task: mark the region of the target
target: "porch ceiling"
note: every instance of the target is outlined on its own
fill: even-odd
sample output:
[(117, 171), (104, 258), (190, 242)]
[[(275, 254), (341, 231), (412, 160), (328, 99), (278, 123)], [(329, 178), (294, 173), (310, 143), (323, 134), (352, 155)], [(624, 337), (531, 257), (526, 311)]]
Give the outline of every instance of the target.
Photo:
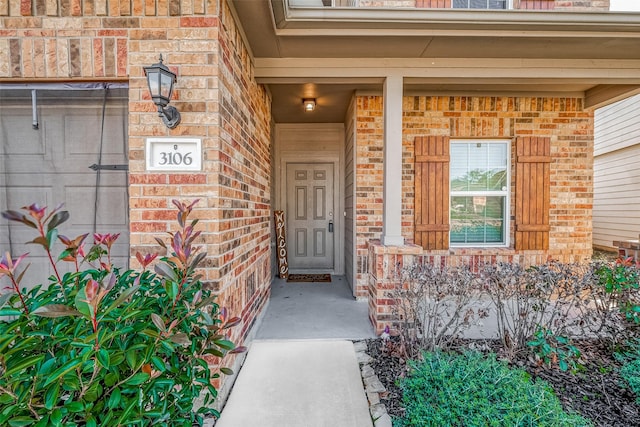
[[(357, 91), (381, 93), (384, 77), (393, 74), (405, 76), (405, 94), (490, 94), (583, 96), (588, 107), (598, 107), (640, 91), (640, 13), (576, 13), (572, 12), (480, 11), (361, 8), (290, 8), (285, 0), (231, 0), (255, 60), (255, 75), (258, 81), (269, 86), (273, 100), (272, 111), (275, 122), (343, 122), (350, 96)], [(304, 113), (301, 102), (304, 97), (317, 97), (317, 109), (312, 113)]]

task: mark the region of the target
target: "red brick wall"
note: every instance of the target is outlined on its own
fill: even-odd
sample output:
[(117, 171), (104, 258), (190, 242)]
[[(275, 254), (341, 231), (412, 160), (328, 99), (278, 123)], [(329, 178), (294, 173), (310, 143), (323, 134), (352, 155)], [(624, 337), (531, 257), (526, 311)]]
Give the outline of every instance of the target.
[(215, 252), (218, 268), (217, 281), (222, 298), (235, 314), (242, 314), (244, 321), (241, 332), (243, 340), (268, 299), (272, 275), (270, 260), (271, 211), (270, 204), (271, 195), (270, 128), (270, 100), (264, 87), (252, 80), (251, 59), (227, 4), (223, 2), (220, 28), (218, 82), (220, 94), (220, 123), (216, 130), (219, 134), (217, 150), (210, 153), (219, 160), (214, 167), (217, 172), (218, 193), (215, 200), (218, 206), (217, 219), (213, 225), (213, 229), (220, 243)]
[(555, 8), (555, 0), (514, 0), (514, 9), (537, 10), (550, 10)]
[(356, 297), (363, 297), (367, 295), (366, 282), (368, 273), (367, 256), (367, 242), (372, 239), (379, 239), (382, 233), (383, 205), (383, 111), (382, 97), (372, 96), (357, 96), (356, 101), (356, 138), (354, 150), (355, 154), (355, 198), (354, 203), (355, 211), (356, 247)]
[(610, 0), (555, 0), (555, 10), (582, 11), (606, 11), (610, 10)]
[[(454, 248), (447, 251), (427, 252), (436, 262), (459, 263), (503, 260), (532, 264), (546, 261), (547, 257), (566, 262), (581, 261), (591, 256), (593, 133), (593, 114), (583, 110), (582, 100), (573, 98), (445, 97), (422, 97), (404, 97), (403, 116), (403, 187), (402, 228), (407, 243), (413, 243), (414, 221), (414, 188), (413, 141), (416, 136), (445, 135), (454, 138), (476, 137), (497, 138), (512, 138), (520, 136), (547, 136), (551, 138), (553, 159), (551, 165), (550, 248), (549, 252), (531, 251), (517, 251), (507, 248), (478, 249)], [(360, 211), (356, 219), (357, 237), (358, 292), (365, 292), (367, 286), (368, 241), (381, 237), (382, 205), (382, 97), (359, 97), (357, 101), (357, 152), (356, 203)], [(514, 215), (514, 189), (512, 184), (511, 193), (511, 214)], [(513, 243), (513, 223), (510, 232)]]
[[(201, 270), (205, 282), (220, 293), (219, 304), (229, 308), (230, 315), (243, 315), (243, 324), (234, 329), (232, 339), (242, 342), (264, 305), (269, 294), (271, 275), (269, 260), (270, 210), (270, 103), (265, 88), (253, 81), (250, 58), (226, 2), (195, 0), (120, 1), (112, 0), (0, 0), (0, 81), (121, 81), (129, 83), (129, 106), (130, 238), (132, 254), (159, 251), (154, 238), (176, 228), (176, 212), (171, 202), (172, 198), (187, 201), (201, 199), (192, 216), (200, 219), (198, 227), (203, 231), (196, 244), (204, 246), (208, 254)], [(145, 165), (145, 140), (151, 136), (188, 136), (202, 139), (203, 170), (197, 173), (147, 172)], [(172, 103), (182, 115), (181, 124), (170, 131), (162, 122), (149, 96), (143, 67), (156, 62), (161, 52), (166, 64), (178, 75)]]
[(422, 8), (450, 8), (451, 6), (451, 0), (416, 0), (416, 2), (415, 7)]

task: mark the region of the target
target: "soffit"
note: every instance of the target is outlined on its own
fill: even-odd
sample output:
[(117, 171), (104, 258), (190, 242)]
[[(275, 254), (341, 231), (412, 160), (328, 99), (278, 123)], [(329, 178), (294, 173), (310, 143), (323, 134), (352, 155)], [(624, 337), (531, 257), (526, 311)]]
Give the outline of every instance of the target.
[(305, 58), (311, 55), (316, 58), (515, 58), (576, 59), (592, 58), (603, 59), (637, 59), (640, 41), (635, 38), (622, 38), (612, 37), (590, 38), (567, 37), (560, 39), (553, 37), (520, 37), (516, 40), (510, 37), (494, 37), (490, 39), (483, 37), (470, 36), (466, 37), (394, 36), (379, 37), (375, 36), (325, 36), (321, 38), (315, 37), (286, 37), (278, 40), (280, 58)]
[[(232, 0), (255, 58), (329, 57), (429, 57), (433, 54), (441, 56), (448, 46), (453, 46), (461, 57), (490, 57), (498, 50), (507, 50), (498, 57), (505, 57), (517, 53), (518, 57), (540, 57), (539, 49), (531, 49), (536, 42), (544, 46), (546, 58), (639, 58), (640, 49), (625, 49), (640, 39), (640, 13), (593, 13), (509, 11), (475, 11), (453, 10), (360, 8), (287, 8), (287, 0), (256, 1), (246, 0)], [(591, 46), (575, 53), (576, 45)]]
[[(381, 93), (381, 85), (369, 84), (340, 84), (334, 83), (328, 84), (301, 83), (297, 84), (269, 84), (272, 100), (272, 113), (277, 123), (339, 123), (344, 122), (350, 101), (357, 89), (369, 91), (376, 93)], [(302, 103), (303, 98), (316, 98), (316, 109), (312, 112), (303, 112)]]

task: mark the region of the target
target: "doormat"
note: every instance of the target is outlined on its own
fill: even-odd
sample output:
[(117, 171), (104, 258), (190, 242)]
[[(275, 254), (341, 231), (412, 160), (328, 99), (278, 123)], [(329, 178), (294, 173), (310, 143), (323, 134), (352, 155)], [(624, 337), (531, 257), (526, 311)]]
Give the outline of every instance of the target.
[(331, 274), (289, 274), (286, 282), (331, 282)]

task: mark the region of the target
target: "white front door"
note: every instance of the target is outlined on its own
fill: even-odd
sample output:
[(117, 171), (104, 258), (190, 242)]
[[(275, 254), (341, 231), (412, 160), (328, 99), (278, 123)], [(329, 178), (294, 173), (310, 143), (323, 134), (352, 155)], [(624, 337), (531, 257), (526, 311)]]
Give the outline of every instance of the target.
[(288, 258), (290, 270), (301, 270), (330, 271), (334, 269), (334, 163), (287, 163), (287, 184), (285, 217), (287, 222)]

